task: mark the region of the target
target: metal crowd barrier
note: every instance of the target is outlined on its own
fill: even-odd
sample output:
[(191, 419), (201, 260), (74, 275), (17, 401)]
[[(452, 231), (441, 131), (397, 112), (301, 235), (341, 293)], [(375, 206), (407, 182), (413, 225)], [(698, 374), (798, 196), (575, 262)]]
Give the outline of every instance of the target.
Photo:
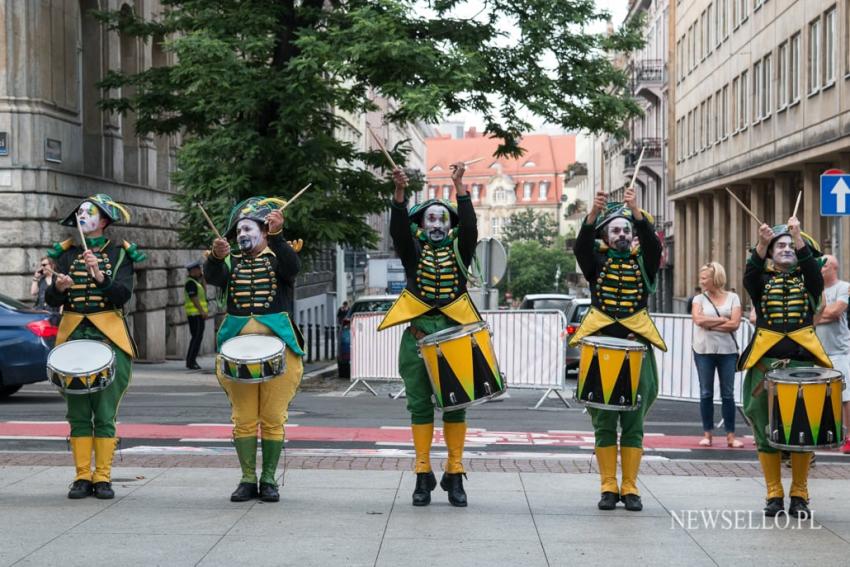
[[(565, 386), (565, 371), (566, 341), (564, 335), (567, 320), (562, 312), (555, 310), (482, 311), (482, 318), (488, 323), (493, 334), (493, 346), (501, 371), (505, 376), (509, 388), (543, 389), (547, 391), (535, 407), (539, 406), (551, 391), (568, 404), (561, 394)], [(353, 316), (351, 322), (351, 384), (344, 394), (351, 391), (357, 384), (361, 384), (377, 396), (369, 381), (401, 381), (398, 371), (398, 350), (402, 335), (408, 325), (399, 325), (381, 332), (376, 330), (385, 313), (358, 313)]]

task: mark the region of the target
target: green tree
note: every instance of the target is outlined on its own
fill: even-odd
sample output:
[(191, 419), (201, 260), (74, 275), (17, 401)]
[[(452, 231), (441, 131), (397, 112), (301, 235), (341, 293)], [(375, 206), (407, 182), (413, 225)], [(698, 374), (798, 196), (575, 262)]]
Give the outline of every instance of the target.
[(524, 210), (512, 213), (508, 218), (503, 230), (503, 239), (505, 243), (509, 244), (519, 241), (525, 241), (530, 240), (539, 242), (545, 246), (550, 246), (558, 234), (558, 225), (552, 216), (542, 212), (538, 213), (529, 207)]
[[(183, 134), (175, 180), (181, 191), (177, 199), (186, 216), (183, 239), (197, 245), (210, 239), (194, 203), (204, 201), (221, 227), (233, 202), (251, 195), (290, 196), (310, 181), (316, 187), (287, 212), (286, 235), (305, 239), (307, 246), (338, 241), (355, 247), (370, 246), (377, 237), (363, 217), (388, 205), (392, 188), (380, 152), (364, 152), (335, 135), (343, 125), (338, 110), (356, 114), (375, 110), (374, 93), (394, 102), (384, 120), (394, 123), (435, 122), (445, 115), (465, 111), (484, 116), (487, 134), (501, 139), (498, 155), (520, 155), (519, 138), (530, 126), (520, 114), (526, 110), (566, 129), (617, 132), (626, 119), (641, 112), (627, 92), (627, 75), (609, 62), (608, 53), (630, 51), (641, 45), (639, 22), (631, 22), (613, 35), (585, 33), (586, 25), (605, 20), (608, 15), (595, 7), (594, 0), (488, 0), (473, 18), (456, 15), (468, 2), (451, 0), (162, 0), (163, 11), (149, 19), (128, 9), (97, 13), (110, 29), (160, 44), (176, 63), (130, 75), (111, 72), (100, 84), (106, 94), (130, 93), (102, 101), (104, 110), (136, 113), (138, 134)], [(404, 144), (390, 149), (398, 163), (405, 164)]]
[[(514, 297), (519, 299), (528, 294), (538, 293), (561, 292), (566, 292), (566, 276), (575, 270), (575, 259), (572, 253), (567, 251), (563, 237), (558, 237), (552, 246), (546, 247), (538, 241), (529, 240), (516, 242), (511, 245), (508, 257), (508, 275), (499, 285), (502, 297), (507, 290)], [(560, 275), (556, 286), (556, 276), (560, 268)]]

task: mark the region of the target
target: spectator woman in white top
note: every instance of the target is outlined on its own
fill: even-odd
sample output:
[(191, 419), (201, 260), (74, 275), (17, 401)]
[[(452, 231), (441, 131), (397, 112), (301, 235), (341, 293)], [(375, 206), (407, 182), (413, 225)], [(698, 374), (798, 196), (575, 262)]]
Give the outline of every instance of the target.
[(722, 414), (728, 447), (739, 448), (744, 445), (735, 438), (735, 412), (734, 387), (738, 346), (734, 335), (741, 323), (742, 309), (738, 295), (726, 290), (726, 271), (718, 262), (710, 262), (701, 267), (699, 273), (699, 283), (703, 293), (694, 297), (691, 314), (695, 326), (693, 340), (694, 356), (700, 383), (700, 408), (703, 425), (704, 437), (698, 444), (706, 447), (712, 445), (714, 424), (714, 376), (718, 375), (720, 386)]

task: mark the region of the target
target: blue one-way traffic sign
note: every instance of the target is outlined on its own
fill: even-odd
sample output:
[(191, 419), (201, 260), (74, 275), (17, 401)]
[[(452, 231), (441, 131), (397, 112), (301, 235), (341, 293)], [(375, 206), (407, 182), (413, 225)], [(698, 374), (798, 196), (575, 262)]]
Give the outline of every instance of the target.
[(850, 174), (825, 174), (820, 177), (821, 213), (822, 216), (829, 216), (850, 215)]

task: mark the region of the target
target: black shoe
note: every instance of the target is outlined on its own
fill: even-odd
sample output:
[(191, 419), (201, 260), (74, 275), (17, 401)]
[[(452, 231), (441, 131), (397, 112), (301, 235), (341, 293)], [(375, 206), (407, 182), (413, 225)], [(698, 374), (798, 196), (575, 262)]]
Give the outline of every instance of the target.
[(194, 370), (199, 370), (202, 368), (195, 362), (186, 365), (187, 369)]
[(81, 499), (89, 496), (93, 494), (93, 488), (92, 481), (81, 479), (73, 482), (68, 493), (68, 499)]
[(246, 483), (242, 482), (238, 486), (236, 490), (232, 493), (230, 498), (231, 502), (244, 502), (258, 497), (259, 495), (257, 484), (253, 483)]
[(788, 514), (793, 517), (800, 519), (806, 519), (810, 517), (811, 513), (806, 500), (800, 497), (791, 496), (788, 510)]
[(448, 499), (451, 505), (458, 507), (467, 507), (467, 497), (463, 487), (463, 478), (466, 473), (444, 473), (441, 479), (440, 484), (441, 488), (448, 493)]
[(259, 488), (259, 497), (261, 501), (266, 502), (279, 502), (280, 498), (278, 487), (273, 484), (267, 483), (260, 483)]
[(601, 497), (598, 503), (598, 509), (603, 510), (614, 510), (618, 501), (620, 500), (619, 494), (614, 492), (606, 491), (607, 492), (602, 492)]
[(112, 488), (111, 482), (98, 482), (93, 484), (93, 490), (95, 498), (100, 499), (114, 499), (115, 494)]
[(641, 498), (638, 494), (626, 494), (621, 496), (621, 500), (624, 504), (626, 510), (631, 511), (642, 511), (643, 508)]
[(416, 485), (413, 493), (412, 502), (414, 506), (425, 506), (431, 503), (431, 493), (436, 487), (437, 482), (433, 472), (429, 472), (425, 473), (416, 473)]
[(769, 498), (766, 505), (763, 510), (765, 516), (770, 517), (774, 517), (779, 514), (784, 512), (784, 503), (783, 498), (776, 497), (774, 498)]

